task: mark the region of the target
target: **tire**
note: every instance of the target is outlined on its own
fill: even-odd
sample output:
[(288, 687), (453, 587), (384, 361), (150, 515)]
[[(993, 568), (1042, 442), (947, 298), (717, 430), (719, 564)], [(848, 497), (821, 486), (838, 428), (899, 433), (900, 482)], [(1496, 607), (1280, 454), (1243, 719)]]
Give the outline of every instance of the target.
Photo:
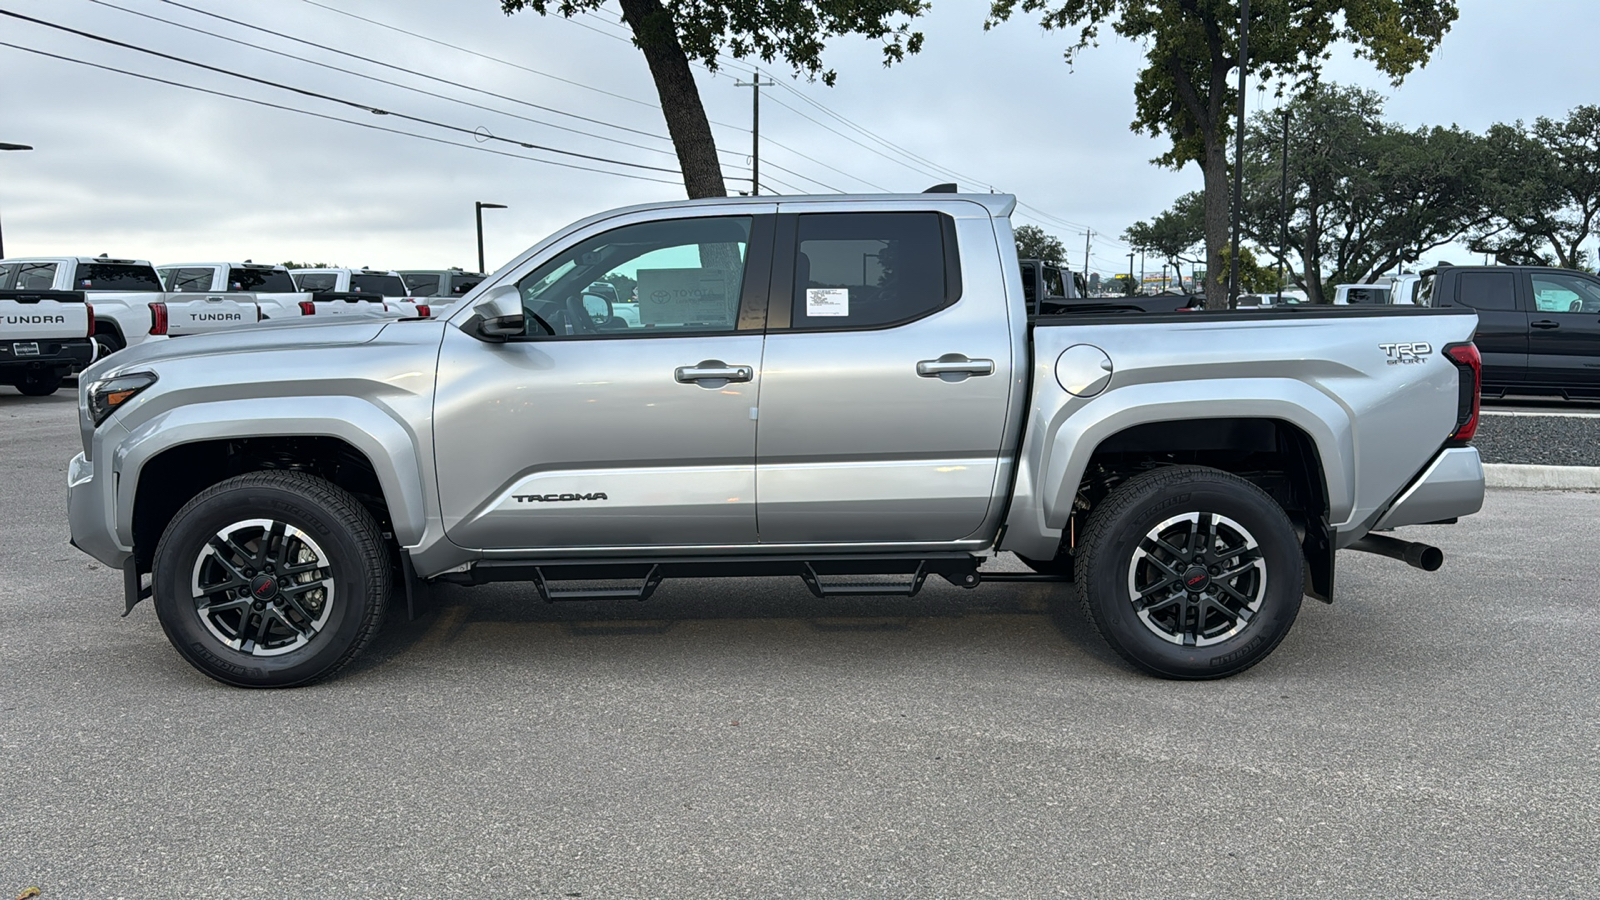
[(239, 687), (278, 688), (306, 685), (333, 675), (364, 649), (381, 624), (391, 585), (389, 553), (373, 515), (346, 491), (322, 479), (302, 473), (277, 471), (243, 474), (210, 487), (186, 503), (167, 526), (155, 551), (153, 580), (154, 606), (170, 642), (187, 661), (211, 678)]
[(65, 374), (59, 370), (28, 371), (16, 383), (17, 388), (24, 396), (39, 397), (52, 395), (60, 388), (64, 380)]
[(126, 344), (120, 335), (109, 328), (97, 328), (93, 338), (99, 346), (99, 351), (96, 357), (97, 361), (125, 348)]
[(1192, 680), (1222, 678), (1244, 671), (1268, 656), (1288, 632), (1298, 612), (1303, 592), (1303, 560), (1297, 535), (1282, 508), (1258, 487), (1232, 474), (1197, 466), (1174, 466), (1142, 474), (1120, 486), (1092, 511), (1079, 548), (1077, 592), (1088, 618), (1112, 648), (1134, 666), (1160, 677)]

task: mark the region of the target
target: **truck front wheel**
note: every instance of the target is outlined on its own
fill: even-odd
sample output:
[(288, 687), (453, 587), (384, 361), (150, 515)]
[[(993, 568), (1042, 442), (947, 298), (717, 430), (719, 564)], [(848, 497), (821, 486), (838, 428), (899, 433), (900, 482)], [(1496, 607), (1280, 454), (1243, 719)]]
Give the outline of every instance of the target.
[(1298, 612), (1303, 591), (1303, 564), (1296, 533), (1281, 507), (1260, 488), (1230, 473), (1198, 466), (1173, 466), (1138, 475), (1120, 486), (1092, 511), (1078, 550), (1076, 590), (1088, 616), (1111, 647), (1132, 664), (1155, 675), (1177, 679), (1213, 679), (1237, 674), (1267, 657), (1287, 633)]
[(240, 687), (296, 687), (328, 677), (355, 658), (379, 628), (390, 587), (390, 565), (381, 530), (371, 513), (348, 492), (320, 478), (294, 471), (254, 472), (231, 478), (200, 492), (177, 513), (161, 537), (154, 558), (154, 605), (167, 637), (186, 660), (211, 678)]

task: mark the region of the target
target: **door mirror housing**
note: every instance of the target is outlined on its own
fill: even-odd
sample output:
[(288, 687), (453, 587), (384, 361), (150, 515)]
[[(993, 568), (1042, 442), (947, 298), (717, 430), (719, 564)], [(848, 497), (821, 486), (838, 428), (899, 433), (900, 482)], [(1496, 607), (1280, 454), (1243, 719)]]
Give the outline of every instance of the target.
[(490, 342), (503, 342), (511, 338), (524, 335), (526, 330), (520, 290), (515, 284), (497, 285), (487, 291), (472, 307), (473, 315), (462, 325), (462, 329), (478, 339)]

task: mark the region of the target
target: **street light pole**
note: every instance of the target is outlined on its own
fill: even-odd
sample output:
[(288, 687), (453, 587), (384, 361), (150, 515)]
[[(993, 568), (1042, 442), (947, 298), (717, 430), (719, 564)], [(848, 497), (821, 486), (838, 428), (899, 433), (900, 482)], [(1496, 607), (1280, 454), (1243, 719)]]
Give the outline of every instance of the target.
[[(28, 145), (0, 142), (0, 151), (28, 151), (34, 148)], [(0, 259), (5, 258), (3, 242), (3, 232), (0, 232)]]
[(1288, 247), (1287, 191), (1288, 182), (1287, 171), (1289, 140), (1290, 109), (1286, 102), (1283, 109), (1283, 120), (1281, 160), (1280, 209), (1281, 232), (1280, 241), (1278, 282), (1279, 281), (1277, 302), (1281, 305), (1282, 301), (1284, 272)]
[(482, 214), (482, 209), (503, 209), (508, 207), (502, 204), (481, 202), (475, 202), (475, 210), (478, 257), (478, 271), (482, 274), (485, 270), (485, 263)]

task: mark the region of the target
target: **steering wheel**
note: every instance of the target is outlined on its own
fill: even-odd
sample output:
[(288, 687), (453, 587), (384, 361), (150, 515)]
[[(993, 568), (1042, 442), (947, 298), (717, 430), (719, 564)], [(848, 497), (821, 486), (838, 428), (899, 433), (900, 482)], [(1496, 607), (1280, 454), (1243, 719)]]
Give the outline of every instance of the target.
[(564, 306), (567, 317), (573, 328), (575, 333), (584, 334), (597, 334), (598, 330), (593, 318), (582, 304), (581, 297), (568, 296), (565, 301)]

